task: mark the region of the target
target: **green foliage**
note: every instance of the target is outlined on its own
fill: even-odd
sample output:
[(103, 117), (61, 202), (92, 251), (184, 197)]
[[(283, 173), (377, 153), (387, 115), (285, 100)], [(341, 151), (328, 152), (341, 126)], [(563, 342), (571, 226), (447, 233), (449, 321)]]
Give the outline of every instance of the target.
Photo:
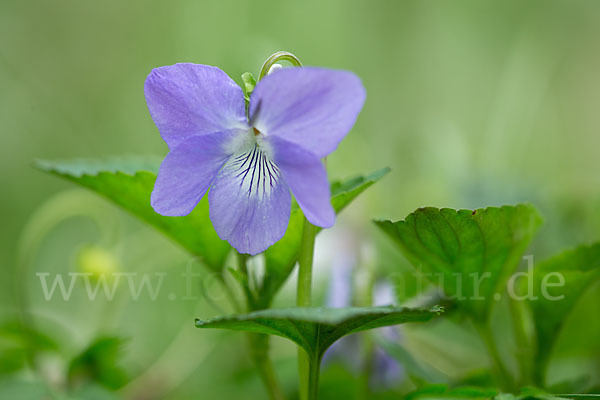
[(493, 398), (498, 395), (498, 391), (494, 389), (488, 389), (473, 387), (450, 388), (446, 385), (442, 384), (432, 384), (434, 385), (429, 385), (412, 392), (405, 397), (406, 400), (421, 399), (475, 399), (481, 399), (481, 400)]
[(69, 364), (67, 376), (71, 387), (79, 387), (83, 384), (91, 381), (113, 390), (120, 389), (127, 381), (127, 374), (118, 365), (124, 344), (122, 339), (114, 337), (103, 337), (94, 341), (80, 354), (73, 359)]
[[(537, 265), (534, 270), (531, 296), (529, 303), (534, 318), (537, 341), (535, 355), (538, 384), (543, 384), (543, 373), (546, 369), (554, 344), (571, 312), (584, 292), (600, 278), (600, 242), (589, 246), (581, 246), (561, 253)], [(561, 285), (557, 273), (564, 278), (564, 285)], [(546, 287), (546, 292), (542, 292), (542, 287)]]
[(446, 382), (444, 375), (435, 369), (425, 365), (421, 365), (399, 341), (386, 339), (382, 337), (377, 337), (376, 342), (388, 355), (399, 361), (402, 366), (410, 377), (417, 382)]
[(25, 325), (18, 321), (9, 321), (0, 325), (0, 374), (5, 373), (11, 373), (22, 369), (26, 364), (29, 357), (36, 352), (43, 351), (53, 351), (58, 349), (57, 344), (49, 337), (43, 333)]
[(39, 399), (49, 399), (54, 400), (55, 398), (45, 384), (40, 382), (22, 379), (0, 379), (0, 398), (5, 399), (26, 399), (30, 400)]
[[(430, 208), (420, 208), (399, 222), (376, 221), (377, 225), (395, 241), (401, 251), (414, 266), (423, 270), (435, 284), (442, 284), (437, 274), (443, 276), (443, 289), (446, 294), (453, 297), (467, 311), (473, 313), (476, 318), (484, 317), (488, 314), (494, 294), (503, 292), (508, 278), (518, 264), (521, 256), (541, 223), (541, 219), (535, 209), (529, 205), (516, 205), (518, 206), (491, 207), (474, 211)], [(484, 300), (473, 299), (474, 296)]]
[(40, 169), (62, 177), (88, 188), (102, 195), (164, 233), (191, 253), (199, 258), (214, 271), (220, 271), (230, 250), (230, 246), (218, 237), (209, 220), (208, 202), (206, 196), (189, 215), (181, 217), (168, 217), (155, 213), (150, 204), (150, 195), (153, 189), (160, 160), (156, 158), (127, 157), (111, 159), (105, 161), (89, 160), (55, 161), (36, 161), (35, 166)]
[[(401, 251), (416, 268), (422, 268), (434, 284), (439, 285), (456, 304), (479, 324), (489, 316), (494, 295), (502, 294), (511, 275), (515, 270), (521, 256), (540, 224), (540, 218), (534, 208), (528, 205), (493, 207), (474, 211), (427, 208), (419, 209), (400, 222), (380, 221), (375, 223), (397, 243)], [(562, 327), (581, 296), (589, 286), (597, 282), (600, 276), (600, 243), (590, 246), (583, 246), (567, 251), (535, 266), (531, 281), (526, 281), (518, 287), (519, 295), (528, 296), (529, 301), (524, 303), (513, 300), (511, 310), (516, 337), (520, 349), (517, 357), (520, 365), (521, 381), (530, 382), (530, 365), (535, 362), (533, 381), (543, 387), (545, 373), (552, 349)], [(525, 322), (523, 315), (525, 308), (531, 308), (536, 339), (532, 342), (523, 326)], [(502, 362), (497, 355), (495, 347), (484, 327), (480, 332), (486, 340), (495, 364), (502, 370)], [(477, 292), (475, 285), (476, 281), (468, 278), (473, 273), (483, 274), (488, 272), (490, 276), (482, 280)], [(481, 300), (473, 301), (468, 297), (478, 295)], [(512, 395), (501, 394), (501, 398)], [(444, 280), (437, 280), (440, 274)]]
[(443, 384), (434, 384), (426, 386), (408, 394), (405, 398), (407, 400), (419, 399), (423, 400), (427, 399), (436, 400), (442, 399), (465, 400), (485, 400), (489, 399), (496, 400), (554, 400), (567, 399), (563, 397), (557, 397), (535, 388), (524, 388), (520, 390), (519, 394), (502, 393), (495, 389), (474, 387), (460, 387), (452, 388)]
[(93, 384), (87, 385), (67, 393), (63, 392), (52, 387), (46, 382), (36, 379), (20, 377), (5, 379), (0, 379), (0, 399), (51, 400), (118, 400), (123, 398), (111, 391), (100, 386)]
[(348, 308), (300, 308), (272, 309), (257, 311), (247, 314), (213, 318), (205, 321), (197, 320), (195, 325), (199, 328), (219, 328), (275, 335), (287, 338), (301, 347), (312, 357), (319, 360), (329, 346), (342, 337), (353, 333), (385, 326), (400, 324), (410, 322), (426, 322), (441, 311), (438, 307), (428, 310), (391, 307), (350, 307)]
[[(304, 217), (301, 210), (296, 205), (292, 210), (288, 228), (283, 238), (265, 251), (266, 274), (260, 292), (263, 307), (267, 307), (273, 297), (291, 274), (298, 258), (302, 233)], [(331, 186), (332, 197), (331, 201), (336, 213), (340, 212), (364, 191), (382, 178), (389, 172), (389, 168), (383, 168), (365, 176), (360, 176), (341, 181), (333, 182)]]
[[(192, 254), (198, 257), (214, 271), (221, 271), (231, 247), (225, 242), (219, 239), (210, 222), (207, 197), (203, 198), (195, 209), (189, 215), (181, 217), (168, 217), (157, 214), (150, 205), (150, 197), (160, 162), (159, 158), (137, 157), (125, 157), (104, 160), (36, 161), (35, 166), (39, 169), (60, 176), (97, 192), (156, 228), (181, 245)], [(296, 261), (302, 233), (303, 213), (295, 205), (292, 210), (288, 228), (284, 237), (265, 252), (266, 262), (266, 275), (260, 291), (261, 304), (266, 306), (291, 273)], [(365, 190), (384, 176), (390, 169), (385, 168), (366, 176), (361, 176), (332, 183), (332, 203), (336, 212), (340, 211)]]
[[(489, 317), (494, 295), (503, 293), (508, 280), (541, 223), (541, 218), (531, 205), (518, 205), (471, 210), (420, 208), (400, 222), (376, 221), (377, 225), (397, 244), (400, 250), (413, 265), (429, 276), (431, 283), (440, 286), (462, 311), (479, 321), (485, 321)], [(103, 161), (77, 160), (62, 162), (37, 161), (35, 167), (67, 179), (97, 192), (162, 232), (200, 259), (213, 271), (221, 273), (231, 248), (227, 243), (219, 239), (210, 222), (207, 199), (203, 199), (190, 215), (183, 217), (165, 217), (154, 212), (149, 204), (160, 159), (128, 157)], [(327, 348), (339, 338), (354, 332), (400, 323), (426, 321), (434, 315), (433, 311), (386, 307), (335, 309), (305, 308), (262, 310), (243, 315), (220, 317), (195, 323), (199, 328), (222, 328), (283, 336), (293, 341), (305, 350), (313, 360), (319, 360)], [(527, 303), (532, 312), (537, 340), (533, 354), (536, 362), (536, 383), (542, 385), (551, 351), (565, 321), (583, 292), (600, 277), (600, 244), (576, 248), (548, 260), (536, 266), (533, 276), (533, 295), (538, 298)], [(275, 295), (288, 278), (297, 262), (301, 241), (304, 217), (298, 206), (293, 205), (288, 228), (283, 238), (264, 253), (266, 270), (262, 281), (251, 285), (245, 275), (235, 270), (237, 278), (245, 288), (251, 309), (268, 308)], [(70, 385), (77, 386), (81, 381), (97, 383), (112, 390), (121, 387), (127, 379), (123, 371), (115, 366), (122, 342), (114, 338), (102, 338), (92, 344), (70, 363), (68, 374)], [(7, 325), (0, 328), (0, 338), (11, 346), (1, 347), (2, 373), (21, 369), (31, 348), (52, 350), (53, 346), (50, 340), (34, 332), (14, 333), (18, 326)], [(410, 398), (445, 398), (550, 399), (554, 397), (541, 392), (524, 392), (515, 395), (470, 388), (451, 389), (434, 385), (412, 393)], [(389, 169), (383, 169), (368, 175), (332, 183), (332, 203), (337, 214), (365, 190), (384, 176)], [(388, 343), (387, 349), (404, 361), (413, 376), (424, 381), (438, 381), (435, 372), (424, 369), (401, 347)], [(549, 296), (565, 296), (559, 301), (546, 300), (540, 290), (544, 277), (551, 272), (559, 272), (565, 279), (565, 285), (548, 287)]]

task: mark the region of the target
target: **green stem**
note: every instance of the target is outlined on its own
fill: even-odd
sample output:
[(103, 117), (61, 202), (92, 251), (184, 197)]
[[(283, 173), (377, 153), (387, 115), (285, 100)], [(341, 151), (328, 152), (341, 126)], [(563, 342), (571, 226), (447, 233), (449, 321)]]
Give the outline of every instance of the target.
[(523, 387), (532, 383), (532, 372), (533, 348), (532, 343), (530, 343), (525, 325), (525, 317), (522, 306), (516, 300), (512, 299), (510, 301), (510, 312), (517, 348), (517, 359), (519, 364), (520, 374), (520, 381), (517, 382), (519, 387)]
[(279, 61), (289, 61), (293, 65), (297, 67), (301, 67), (303, 65), (300, 61), (296, 56), (291, 53), (283, 51), (278, 51), (269, 57), (264, 63), (259, 74), (259, 81), (266, 76), (273, 65)]
[[(314, 248), (314, 243), (317, 229), (305, 219), (304, 223), (303, 234), (301, 245), (299, 252), (299, 268), (297, 298), (297, 306), (302, 307), (309, 307), (311, 303), (312, 277), (312, 268)], [(302, 349), (299, 349), (298, 360), (300, 387), (300, 400), (308, 400), (311, 381), (318, 387), (318, 376), (319, 364), (317, 361), (316, 372), (316, 380), (310, 376), (313, 372), (306, 354)], [(266, 60), (262, 66), (259, 74), (258, 81), (262, 80), (269, 72), (275, 63), (279, 61), (287, 61), (297, 67), (301, 67), (302, 63), (294, 54), (284, 51), (280, 51), (273, 54)], [(311, 368), (310, 375), (308, 369)]]
[(312, 268), (314, 251), (315, 237), (318, 229), (306, 219), (304, 221), (303, 232), (298, 259), (299, 267), (297, 289), (297, 306), (302, 307), (310, 307), (312, 298)]
[(365, 358), (362, 365), (362, 370), (359, 376), (358, 387), (355, 398), (357, 400), (369, 400), (372, 396), (369, 384), (370, 379), (373, 373), (373, 363), (375, 355), (375, 344), (371, 335), (364, 335), (364, 344), (363, 342)]
[[(318, 229), (305, 218), (304, 222), (302, 239), (298, 259), (299, 267), (297, 287), (297, 301), (296, 303), (298, 307), (310, 307), (312, 298), (312, 271), (315, 237)], [(298, 367), (299, 379), (300, 399), (305, 400), (310, 399), (310, 388), (311, 378), (310, 376), (311, 370), (309, 359), (304, 350), (298, 348)]]
[(246, 296), (246, 307), (247, 311), (254, 311), (258, 309), (257, 304), (255, 293), (253, 289), (252, 290), (251, 278), (248, 272), (247, 263), (249, 256), (246, 254), (237, 253), (238, 263), (238, 270), (243, 280), (241, 283), (242, 289)]
[[(372, 335), (364, 335), (363, 346), (362, 350), (365, 355), (360, 374), (355, 399), (358, 400), (368, 400), (373, 397), (370, 389), (369, 382), (373, 373), (373, 363), (375, 355), (375, 344)], [(361, 270), (365, 278), (360, 280), (365, 282), (360, 291), (359, 302), (358, 306), (368, 307), (373, 305), (373, 292), (375, 284), (375, 271), (373, 263), (367, 263), (360, 266)]]
[(474, 322), (480, 335), (483, 340), (488, 352), (499, 380), (499, 384), (503, 390), (509, 391), (513, 389), (513, 379), (511, 375), (504, 365), (499, 353), (488, 322)]
[(535, 384), (539, 387), (544, 387), (546, 380), (546, 372), (548, 367), (549, 355), (551, 354), (552, 348), (548, 349), (542, 354), (537, 355), (536, 363), (539, 364), (534, 371), (533, 376), (533, 380)]
[(309, 361), (307, 397), (308, 400), (317, 400), (318, 398), (319, 385), (320, 363), (320, 357), (312, 356)]
[[(270, 400), (284, 400), (285, 398), (275, 373), (271, 359), (269, 357), (269, 336), (265, 334), (247, 333), (248, 346), (251, 357), (258, 371), (265, 388), (268, 394)], [(253, 292), (250, 288), (249, 275), (247, 265), (249, 256), (245, 254), (237, 253), (237, 258), (239, 271), (243, 276), (246, 281), (244, 290), (247, 297), (247, 311), (256, 311), (256, 303)]]
[(262, 381), (267, 392), (270, 400), (284, 400), (285, 398), (276, 375), (272, 362), (268, 356), (269, 348), (269, 336), (264, 334), (248, 333), (247, 336), (252, 359), (258, 370)]
[(241, 254), (243, 253), (236, 252), (238, 261), (238, 267), (241, 274), (247, 278), (248, 277), (247, 262), (248, 258), (249, 258), (247, 254)]
[[(235, 294), (227, 282), (223, 273), (217, 274), (217, 280), (225, 291), (228, 299), (235, 312), (237, 313), (241, 312), (242, 308), (238, 302)], [(205, 298), (207, 301), (209, 296), (205, 296)]]

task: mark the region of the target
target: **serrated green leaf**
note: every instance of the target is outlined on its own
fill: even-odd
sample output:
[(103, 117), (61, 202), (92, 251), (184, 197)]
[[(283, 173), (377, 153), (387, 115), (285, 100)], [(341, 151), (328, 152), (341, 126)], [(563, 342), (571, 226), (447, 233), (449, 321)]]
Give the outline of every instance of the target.
[(508, 278), (517, 266), (521, 256), (541, 223), (541, 217), (531, 205), (518, 205), (516, 206), (492, 207), (473, 211), (430, 208), (421, 208), (410, 214), (405, 220), (396, 222), (386, 221), (376, 221), (377, 225), (392, 238), (406, 257), (416, 268), (420, 268), (434, 284), (442, 285), (445, 293), (449, 296), (454, 296), (458, 304), (479, 317), (486, 315), (489, 310), (494, 294), (504, 292)]
[[(581, 296), (589, 287), (600, 279), (600, 242), (589, 246), (581, 246), (564, 252), (538, 264), (533, 271), (532, 297), (529, 302), (534, 317), (537, 342), (535, 359), (537, 364), (538, 380), (542, 377), (548, 360), (552, 353), (553, 346), (565, 322)], [(560, 283), (557, 273), (564, 278), (564, 285), (554, 285)], [(542, 286), (546, 287), (546, 293), (542, 292)], [(542, 284), (546, 278), (546, 285)], [(545, 382), (536, 382), (540, 385)], [(522, 283), (527, 287), (527, 282)]]
[[(261, 292), (264, 307), (268, 306), (272, 298), (287, 279), (293, 270), (297, 260), (302, 234), (304, 219), (303, 212), (295, 206), (292, 210), (288, 227), (283, 238), (268, 249), (265, 254), (266, 273)], [(345, 180), (332, 183), (331, 188), (332, 197), (331, 201), (335, 211), (339, 213), (359, 195), (389, 172), (390, 168), (384, 168), (366, 176), (360, 176)]]
[(386, 326), (410, 322), (423, 322), (429, 320), (438, 313), (438, 309), (426, 310), (391, 307), (368, 307), (362, 308), (353, 307), (349, 308), (302, 308), (270, 309), (239, 315), (220, 317), (204, 321), (196, 319), (196, 327), (201, 328), (219, 328), (275, 335), (287, 338), (301, 347), (312, 357), (320, 358), (328, 347), (343, 336), (353, 333)]
[(136, 157), (122, 157), (103, 161), (85, 160), (57, 161), (36, 161), (35, 166), (39, 169), (62, 177), (81, 185), (102, 195), (164, 233), (200, 259), (213, 270), (220, 271), (231, 248), (228, 243), (219, 238), (213, 228), (209, 218), (208, 203), (206, 195), (189, 215), (181, 217), (168, 217), (155, 213), (150, 204), (150, 195), (152, 191), (160, 162), (160, 158)]

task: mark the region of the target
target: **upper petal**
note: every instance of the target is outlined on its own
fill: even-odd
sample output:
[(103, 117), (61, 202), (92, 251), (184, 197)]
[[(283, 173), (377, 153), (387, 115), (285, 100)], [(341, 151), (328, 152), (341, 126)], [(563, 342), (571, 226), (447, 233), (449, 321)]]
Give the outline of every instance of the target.
[(364, 102), (366, 93), (359, 78), (351, 72), (309, 67), (300, 68), (283, 68), (263, 78), (258, 84), (251, 97), (250, 112), (251, 120), (256, 122), (254, 127), (270, 136), (278, 136), (311, 151), (321, 158), (332, 152), (353, 126)]
[(236, 138), (243, 137), (246, 131), (234, 130), (190, 137), (173, 147), (161, 164), (151, 197), (151, 205), (157, 213), (168, 216), (182, 216), (190, 213), (204, 195), (219, 171), (232, 153), (232, 145)]
[(273, 158), (281, 171), (283, 177), (289, 186), (299, 205), (309, 222), (314, 225), (326, 228), (335, 225), (335, 212), (331, 204), (330, 188), (325, 167), (319, 158), (311, 152), (297, 145), (279, 137), (269, 137), (268, 142), (272, 148)]
[(245, 102), (242, 90), (226, 73), (216, 67), (185, 63), (153, 69), (146, 79), (144, 87), (146, 101), (151, 115), (162, 137), (171, 149), (187, 137), (238, 128), (246, 127)]
[(247, 253), (253, 255), (260, 253), (283, 237), (287, 228), (291, 206), (291, 197), (288, 186), (282, 178), (279, 169), (267, 155), (267, 154), (254, 144), (233, 155), (219, 173), (209, 192), (209, 204), (210, 218), (217, 233), (221, 239), (226, 240), (241, 253)]

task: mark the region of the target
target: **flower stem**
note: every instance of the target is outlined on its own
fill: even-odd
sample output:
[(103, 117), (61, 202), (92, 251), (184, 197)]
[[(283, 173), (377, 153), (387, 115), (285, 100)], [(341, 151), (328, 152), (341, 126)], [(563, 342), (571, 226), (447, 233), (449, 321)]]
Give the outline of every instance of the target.
[(493, 334), (488, 321), (486, 322), (476, 322), (475, 325), (487, 349), (497, 375), (499, 385), (504, 390), (509, 391), (513, 389), (513, 380), (511, 374), (506, 368), (497, 349)]
[(278, 51), (269, 57), (264, 63), (259, 74), (259, 81), (266, 76), (273, 65), (279, 61), (289, 61), (293, 65), (297, 67), (301, 67), (303, 65), (300, 61), (296, 56), (291, 53), (284, 51)]
[[(305, 218), (304, 222), (302, 239), (300, 247), (298, 262), (299, 262), (299, 267), (297, 287), (297, 306), (302, 307), (310, 307), (312, 294), (312, 269), (314, 250), (315, 237), (318, 229)], [(306, 400), (310, 398), (310, 385), (312, 381), (310, 368), (311, 369), (308, 356), (302, 349), (298, 349), (298, 366), (300, 390), (300, 400)]]
[(302, 307), (311, 307), (312, 287), (312, 269), (314, 250), (315, 237), (318, 229), (305, 218), (304, 222), (302, 239), (300, 247), (298, 262), (299, 262), (299, 267), (297, 291), (297, 306)]
[(238, 267), (240, 272), (243, 276), (248, 277), (247, 263), (248, 259), (249, 258), (247, 254), (244, 254), (237, 252), (236, 253), (238, 261)]
[(274, 370), (272, 362), (268, 355), (269, 349), (269, 336), (264, 334), (248, 333), (247, 337), (251, 353), (252, 359), (258, 370), (262, 381), (266, 390), (267, 390), (270, 400), (284, 400), (285, 398)]
[[(246, 336), (251, 358), (255, 365), (259, 373), (270, 400), (284, 400), (285, 398), (275, 373), (272, 362), (269, 356), (269, 343), (270, 339), (267, 334), (248, 333)], [(239, 271), (246, 281), (244, 291), (247, 297), (247, 311), (256, 311), (256, 303), (253, 292), (250, 288), (249, 275), (247, 265), (249, 256), (245, 254), (237, 253), (237, 258)]]
[(532, 384), (532, 374), (533, 346), (530, 342), (525, 324), (525, 319), (523, 305), (518, 303), (515, 299), (510, 299), (510, 312), (517, 349), (517, 359), (519, 367), (519, 381), (516, 382), (518, 387), (524, 387)]
[[(216, 275), (217, 280), (222, 287), (226, 294), (226, 296), (232, 307), (235, 313), (241, 312), (242, 308), (237, 300), (236, 296), (231, 288), (228, 284), (223, 273), (221, 273)], [(203, 290), (203, 295), (206, 301), (213, 306), (218, 307)]]
[[(312, 268), (315, 237), (318, 229), (305, 219), (304, 223), (302, 240), (299, 255), (299, 269), (297, 295), (297, 306), (302, 307), (309, 307), (311, 303), (312, 279)], [(318, 388), (319, 360), (309, 362), (309, 358), (303, 350), (299, 348), (298, 353), (298, 362), (300, 389), (300, 400), (315, 399)], [(262, 80), (269, 72), (275, 63), (279, 61), (287, 61), (296, 67), (301, 67), (302, 63), (294, 54), (284, 51), (278, 51), (270, 56), (263, 64), (258, 77), (258, 81)], [(316, 367), (312, 366), (316, 363)], [(316, 373), (316, 377), (312, 375)], [(314, 396), (310, 393), (314, 392)]]
[(308, 382), (307, 393), (308, 397), (306, 398), (309, 400), (317, 400), (318, 398), (319, 383), (320, 365), (320, 357), (312, 356), (309, 360)]

